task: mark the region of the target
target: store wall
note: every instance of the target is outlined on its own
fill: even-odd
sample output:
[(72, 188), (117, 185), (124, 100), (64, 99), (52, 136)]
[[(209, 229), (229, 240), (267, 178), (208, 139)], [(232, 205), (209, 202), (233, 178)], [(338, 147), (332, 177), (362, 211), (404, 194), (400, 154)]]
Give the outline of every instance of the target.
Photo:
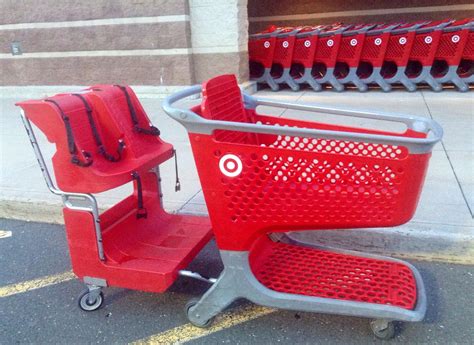
[[(0, 86), (69, 85), (88, 85), (96, 83), (115, 83), (169, 88), (176, 86), (183, 86), (202, 81), (214, 75), (224, 73), (236, 73), (242, 81), (247, 79), (247, 42), (248, 36), (247, 13), (247, 0), (60, 0), (0, 0)], [(11, 42), (19, 42), (23, 55), (11, 55)]]
[(374, 1), (346, 0), (300, 0), (284, 1), (262, 0), (249, 0), (248, 5), (249, 27), (250, 33), (258, 32), (273, 24), (280, 26), (291, 25), (303, 25), (322, 24), (338, 22), (351, 23), (376, 22), (392, 22), (422, 20), (432, 20), (448, 18), (459, 18), (474, 17), (474, 4), (466, 0), (413, 0), (403, 1), (381, 0)]

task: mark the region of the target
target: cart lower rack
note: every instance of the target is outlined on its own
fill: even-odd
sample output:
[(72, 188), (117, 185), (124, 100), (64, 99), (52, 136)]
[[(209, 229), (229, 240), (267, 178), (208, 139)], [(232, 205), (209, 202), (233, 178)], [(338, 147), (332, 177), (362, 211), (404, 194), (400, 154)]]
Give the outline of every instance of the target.
[[(414, 214), (422, 187), (432, 148), (442, 138), (442, 129), (435, 121), (418, 117), (342, 110), (264, 100), (241, 94), (234, 76), (224, 75), (166, 98), (163, 107), (168, 114), (187, 128), (213, 230), (225, 269), (209, 290), (198, 300), (192, 300), (186, 307), (189, 320), (197, 326), (208, 326), (214, 317), (237, 299), (244, 298), (261, 305), (278, 308), (368, 317), (376, 319), (371, 325), (375, 335), (384, 339), (393, 336), (394, 329), (391, 321), (421, 321), (426, 311), (426, 299), (422, 279), (414, 267), (401, 260), (359, 253), (320, 248), (297, 242), (285, 234), (290, 231), (343, 229), (400, 225), (410, 220)], [(291, 120), (258, 114), (255, 108), (261, 105), (287, 108), (366, 119), (376, 119), (405, 124), (405, 132), (396, 132), (331, 125), (326, 123)], [(201, 105), (188, 110), (172, 107), (174, 102), (200, 92), (204, 95)]]

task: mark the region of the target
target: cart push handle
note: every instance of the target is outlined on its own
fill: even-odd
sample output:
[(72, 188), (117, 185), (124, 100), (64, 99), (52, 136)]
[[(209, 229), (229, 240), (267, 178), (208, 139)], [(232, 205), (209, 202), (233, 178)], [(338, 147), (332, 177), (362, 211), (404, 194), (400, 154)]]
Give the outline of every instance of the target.
[(276, 101), (262, 98), (256, 98), (243, 93), (243, 99), (247, 108), (255, 108), (259, 105), (264, 105), (276, 107), (346, 116), (404, 123), (408, 129), (428, 134), (432, 133), (431, 137), (419, 138), (380, 134), (364, 133), (291, 127), (260, 124), (205, 119), (192, 111), (171, 106), (176, 102), (180, 100), (202, 92), (202, 85), (196, 85), (170, 95), (164, 100), (162, 105), (165, 112), (171, 117), (182, 124), (189, 132), (209, 135), (216, 130), (224, 130), (287, 136), (293, 136), (323, 139), (358, 141), (382, 144), (406, 146), (410, 153), (418, 154), (431, 152), (433, 147), (443, 137), (443, 129), (436, 121), (422, 117), (380, 112), (376, 113), (361, 111), (346, 110), (335, 108)]

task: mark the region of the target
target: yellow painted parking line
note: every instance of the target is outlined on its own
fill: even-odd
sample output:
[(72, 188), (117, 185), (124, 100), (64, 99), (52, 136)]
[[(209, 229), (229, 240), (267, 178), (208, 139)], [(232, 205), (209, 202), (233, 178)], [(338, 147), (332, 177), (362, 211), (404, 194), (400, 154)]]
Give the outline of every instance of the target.
[(12, 236), (12, 232), (11, 231), (1, 230), (0, 231), (0, 239), (5, 238), (11, 237)]
[(230, 328), (239, 324), (267, 315), (276, 311), (275, 309), (252, 305), (250, 305), (233, 312), (231, 311), (216, 317), (216, 319), (211, 327), (205, 329), (196, 327), (191, 324), (187, 324), (173, 328), (158, 334), (137, 341), (131, 344), (133, 345), (160, 344), (181, 344), (195, 339), (200, 338), (225, 329)]
[(0, 298), (22, 293), (56, 284), (62, 283), (76, 278), (72, 271), (68, 271), (59, 274), (53, 275), (48, 276), (19, 283), (0, 287)]

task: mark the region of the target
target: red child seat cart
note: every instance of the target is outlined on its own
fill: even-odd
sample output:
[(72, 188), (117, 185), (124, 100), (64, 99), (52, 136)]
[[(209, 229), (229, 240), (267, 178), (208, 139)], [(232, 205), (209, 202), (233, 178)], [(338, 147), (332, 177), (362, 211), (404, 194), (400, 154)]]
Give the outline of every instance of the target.
[[(418, 201), (432, 148), (441, 138), (443, 129), (435, 122), (427, 118), (343, 110), (264, 100), (241, 94), (234, 75), (224, 75), (170, 96), (162, 105), (168, 114), (187, 128), (215, 237), (225, 269), (210, 289), (198, 300), (191, 300), (186, 309), (189, 320), (197, 326), (207, 327), (216, 315), (237, 299), (244, 298), (261, 305), (278, 308), (369, 317), (378, 319), (371, 323), (374, 333), (381, 338), (393, 337), (393, 320), (421, 321), (426, 311), (426, 298), (421, 277), (413, 266), (400, 260), (361, 253), (324, 249), (296, 242), (282, 233), (298, 230), (314, 230), (390, 226), (402, 224), (411, 219)], [(406, 124), (406, 132), (392, 132), (285, 119), (258, 114), (255, 109), (260, 105), (279, 107), (362, 118), (380, 119)], [(200, 92), (204, 95), (201, 105), (188, 110), (172, 107), (173, 102)]]
[[(152, 292), (165, 292), (180, 273), (190, 275), (183, 270), (212, 236), (209, 220), (205, 217), (169, 214), (162, 210), (159, 165), (174, 156), (173, 146), (159, 139), (159, 130), (152, 125), (135, 95), (129, 87), (109, 85), (97, 85), (75, 94), (62, 94), (42, 100), (28, 101), (17, 103), (22, 109), (22, 118), (48, 187), (54, 193), (62, 197), (64, 206), (63, 212), (73, 271), (89, 287), (79, 298), (79, 306), (86, 311), (97, 310), (104, 301), (102, 287), (113, 286)], [(111, 189), (133, 181), (133, 194), (101, 214), (93, 194)], [(37, 126), (57, 148), (53, 158), (53, 167), (58, 187), (54, 185), (35, 136), (31, 122)]]

